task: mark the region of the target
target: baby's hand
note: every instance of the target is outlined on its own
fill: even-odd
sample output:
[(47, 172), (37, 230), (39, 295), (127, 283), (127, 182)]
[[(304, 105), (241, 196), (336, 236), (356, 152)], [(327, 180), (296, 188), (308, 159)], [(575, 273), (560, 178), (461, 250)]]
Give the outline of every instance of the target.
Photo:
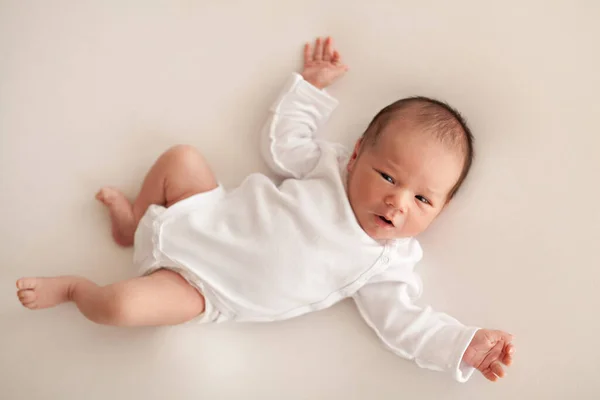
[(327, 37), (324, 41), (320, 38), (316, 38), (315, 48), (313, 52), (309, 43), (306, 43), (304, 50), (304, 65), (302, 73), (303, 78), (317, 88), (322, 89), (328, 86), (345, 73), (349, 68), (341, 62), (339, 51), (334, 50), (331, 37)]
[(512, 357), (514, 353), (514, 347), (511, 342), (513, 340), (513, 336), (505, 332), (494, 330), (479, 329), (476, 333), (464, 354), (463, 361), (469, 365), (478, 369), (485, 377), (491, 381), (496, 381), (498, 377), (504, 377), (505, 373), (501, 364), (508, 366), (512, 363)]

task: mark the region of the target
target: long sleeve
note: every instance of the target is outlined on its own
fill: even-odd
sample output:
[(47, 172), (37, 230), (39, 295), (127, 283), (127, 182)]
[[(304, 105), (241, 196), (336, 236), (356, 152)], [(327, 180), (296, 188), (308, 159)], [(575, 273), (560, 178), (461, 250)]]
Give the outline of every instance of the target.
[(270, 113), (267, 121), (264, 125), (261, 134), (262, 154), (270, 168), (281, 177), (288, 178), (302, 178), (315, 167), (321, 154), (319, 142), (316, 136), (317, 132), (326, 122), (338, 103), (334, 98), (305, 81), (300, 74), (294, 73), (286, 83), (281, 93), (270, 109)]
[(430, 307), (421, 308), (412, 303), (421, 293), (421, 282), (418, 276), (413, 272), (412, 267), (400, 266), (390, 268), (381, 274), (374, 277), (353, 296), (361, 315), (382, 341), (391, 351), (402, 357), (413, 360), (421, 367), (439, 371), (450, 372), (457, 381), (466, 382), (473, 373), (475, 369), (462, 362), (463, 355), (478, 328), (464, 326), (455, 319), (443, 313), (433, 311)]

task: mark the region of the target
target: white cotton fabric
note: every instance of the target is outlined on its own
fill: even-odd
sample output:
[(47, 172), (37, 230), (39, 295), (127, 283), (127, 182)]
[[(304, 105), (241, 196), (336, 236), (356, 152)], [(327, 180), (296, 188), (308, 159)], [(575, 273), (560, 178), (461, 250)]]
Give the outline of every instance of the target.
[(263, 154), (269, 166), (285, 180), (278, 186), (263, 174), (252, 174), (236, 189), (226, 193), (222, 188), (190, 197), (168, 208), (151, 205), (140, 223), (135, 238), (135, 261), (144, 275), (162, 267), (175, 270), (205, 295), (208, 310), (199, 318), (204, 322), (239, 321), (269, 321), (282, 320), (329, 307), (347, 297), (354, 297), (362, 316), (386, 346), (400, 356), (413, 360), (422, 367), (452, 373), (456, 380), (465, 382), (475, 370), (461, 363), (462, 356), (477, 329), (464, 326), (447, 315), (413, 305), (421, 292), (421, 282), (413, 267), (422, 257), (422, 249), (414, 238), (378, 242), (369, 237), (359, 226), (346, 195), (345, 168), (349, 155), (343, 147), (318, 139), (316, 134), (338, 104), (334, 98), (304, 81), (299, 74), (293, 74), (272, 107), (262, 133)]

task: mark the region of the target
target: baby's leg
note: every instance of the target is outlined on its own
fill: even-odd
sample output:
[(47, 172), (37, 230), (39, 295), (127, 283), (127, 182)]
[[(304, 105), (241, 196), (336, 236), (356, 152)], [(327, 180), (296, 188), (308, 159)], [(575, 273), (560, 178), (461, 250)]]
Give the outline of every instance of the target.
[(208, 164), (201, 154), (192, 146), (180, 145), (171, 148), (160, 156), (148, 173), (143, 183), (140, 193), (133, 204), (118, 190), (111, 188), (102, 188), (95, 197), (108, 207), (111, 216), (113, 237), (117, 243), (123, 246), (131, 246), (136, 228), (149, 205), (156, 204), (168, 207), (179, 201), (196, 194), (212, 190), (217, 186), (216, 180)]
[(101, 287), (82, 277), (24, 278), (17, 281), (18, 297), (24, 306), (31, 309), (40, 309), (52, 307), (65, 302), (73, 301), (84, 316), (95, 323), (119, 326), (151, 326), (180, 324), (196, 317), (204, 310), (204, 297), (177, 273), (167, 270), (159, 270), (150, 275), (136, 278)]

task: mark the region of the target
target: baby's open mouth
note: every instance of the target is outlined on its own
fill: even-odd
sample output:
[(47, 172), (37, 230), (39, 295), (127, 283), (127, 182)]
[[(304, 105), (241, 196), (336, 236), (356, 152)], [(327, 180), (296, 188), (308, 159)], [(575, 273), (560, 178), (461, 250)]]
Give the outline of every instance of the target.
[(382, 216), (379, 216), (380, 219), (386, 223), (391, 226), (394, 226), (393, 222), (389, 220)]

